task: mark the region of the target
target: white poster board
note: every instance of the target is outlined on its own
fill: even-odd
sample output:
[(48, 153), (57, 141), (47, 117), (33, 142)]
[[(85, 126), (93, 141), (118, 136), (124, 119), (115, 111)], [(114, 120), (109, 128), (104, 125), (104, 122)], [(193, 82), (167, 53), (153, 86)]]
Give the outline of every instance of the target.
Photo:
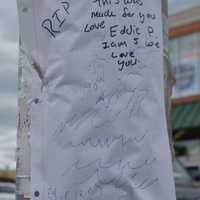
[(23, 13), (20, 17), (22, 29), (22, 45), (26, 54), (29, 59), (34, 71), (32, 79), (32, 101), (31, 146), (32, 153), (31, 158), (31, 181), (32, 199), (41, 200), (106, 200), (110, 199), (123, 200), (175, 200), (173, 177), (165, 115), (164, 99), (162, 18), (161, 9), (161, 0), (42, 0), (22, 1), (21, 8)]

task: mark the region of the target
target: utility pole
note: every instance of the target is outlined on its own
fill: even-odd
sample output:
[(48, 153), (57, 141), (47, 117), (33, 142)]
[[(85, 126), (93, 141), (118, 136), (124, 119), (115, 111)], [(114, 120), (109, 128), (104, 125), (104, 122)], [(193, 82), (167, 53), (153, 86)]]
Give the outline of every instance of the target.
[(163, 2), (162, 0), (163, 24), (163, 29), (164, 47), (164, 59), (165, 75), (165, 79), (164, 77), (165, 83), (165, 97), (166, 111), (166, 115), (168, 131), (170, 144), (172, 156), (173, 159), (175, 155), (174, 152), (174, 144), (172, 132), (171, 119), (171, 98), (172, 94), (173, 76), (171, 70), (170, 62), (169, 57), (169, 50), (168, 46), (169, 41), (168, 32), (169, 28), (168, 27), (168, 2), (169, 1), (165, 0)]
[[(17, 162), (16, 177), (16, 189), (17, 187), (16, 196), (16, 200), (23, 200), (30, 199), (30, 190), (31, 168), (30, 169), (31, 162), (31, 155), (30, 136), (31, 114), (31, 101), (30, 103), (31, 95), (31, 64), (29, 60), (28, 55), (24, 54), (23, 43), (32, 42), (29, 37), (29, 33), (28, 22), (31, 23), (29, 19), (32, 12), (31, 6), (32, 4), (32, 0), (17, 0), (18, 11), (20, 28), (19, 41), (19, 56), (18, 79), (18, 119), (17, 142), (17, 147), (16, 158)], [(26, 41), (21, 41), (23, 36), (23, 39)]]
[[(29, 19), (33, 12), (32, 8), (32, 4), (34, 0), (17, 0), (19, 18), (20, 26), (20, 42), (19, 46), (20, 50), (19, 65), (19, 71), (18, 78), (19, 82), (18, 93), (18, 123), (17, 146), (17, 152), (16, 156), (17, 162), (17, 175), (16, 179), (17, 187), (17, 200), (26, 200), (30, 199), (30, 192), (31, 170), (31, 152), (30, 139), (31, 135), (30, 128), (32, 122), (31, 119), (31, 107), (33, 103), (31, 95), (32, 86), (31, 83), (31, 77), (33, 74), (32, 66), (33, 64), (30, 55), (27, 54), (26, 44), (34, 45), (32, 40), (30, 36), (34, 30), (34, 26), (27, 23), (33, 23)], [(165, 90), (166, 110), (166, 114), (168, 121), (168, 131), (170, 134), (171, 139), (170, 116), (170, 107), (171, 85), (171, 80), (169, 64), (168, 49), (168, 36), (167, 13), (167, 0), (162, 0), (163, 25), (164, 49), (165, 75)]]

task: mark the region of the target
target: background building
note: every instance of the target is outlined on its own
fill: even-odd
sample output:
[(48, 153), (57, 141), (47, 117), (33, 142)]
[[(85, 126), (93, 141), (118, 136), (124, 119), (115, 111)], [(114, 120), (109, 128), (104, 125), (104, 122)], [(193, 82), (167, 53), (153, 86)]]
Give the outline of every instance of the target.
[[(187, 167), (196, 166), (200, 166), (200, 96), (200, 1), (192, 1), (187, 5), (182, 1), (183, 4), (179, 4), (179, 1), (170, 4), (171, 9), (170, 10), (169, 25), (170, 29), (169, 33), (170, 39), (170, 60), (175, 82), (173, 89), (172, 126), (174, 135), (176, 141), (176, 153)], [(178, 6), (183, 5), (185, 6)]]

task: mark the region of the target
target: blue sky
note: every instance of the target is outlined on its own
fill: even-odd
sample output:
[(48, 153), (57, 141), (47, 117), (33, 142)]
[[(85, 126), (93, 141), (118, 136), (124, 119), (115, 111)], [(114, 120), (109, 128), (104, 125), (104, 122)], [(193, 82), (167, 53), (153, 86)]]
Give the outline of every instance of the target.
[[(0, 6), (0, 62), (0, 169), (8, 166), (14, 169), (15, 165), (15, 159), (16, 137), (16, 128), (17, 120), (16, 122), (17, 110), (17, 74), (18, 66), (17, 68), (18, 58), (18, 21), (16, 4), (16, 0), (2, 0)], [(178, 10), (185, 9), (185, 7), (194, 6), (192, 5), (200, 4), (200, 0), (169, 0), (169, 7), (171, 13)]]

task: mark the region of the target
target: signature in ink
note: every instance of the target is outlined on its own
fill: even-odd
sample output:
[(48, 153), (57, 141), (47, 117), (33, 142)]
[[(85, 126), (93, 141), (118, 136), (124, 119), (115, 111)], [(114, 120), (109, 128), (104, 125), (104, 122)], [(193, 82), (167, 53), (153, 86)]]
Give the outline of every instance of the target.
[(54, 137), (54, 141), (59, 144), (60, 147), (65, 149), (68, 148), (79, 148), (84, 147), (97, 148), (108, 149), (115, 145), (120, 145), (120, 147), (126, 147), (128, 144), (139, 143), (143, 141), (147, 135), (147, 132), (141, 136), (129, 137), (123, 134), (115, 136), (97, 136), (90, 136), (83, 139), (79, 142), (75, 140), (70, 140), (72, 141), (66, 140), (62, 137), (58, 137), (56, 136)]
[[(103, 187), (108, 186), (112, 186), (117, 189), (120, 189), (125, 190), (130, 187), (132, 188), (144, 190), (150, 187), (160, 180), (157, 179), (159, 178), (153, 178), (152, 179), (151, 174), (144, 177), (143, 176), (141, 172), (138, 170), (142, 170), (142, 168), (147, 167), (155, 163), (156, 159), (155, 158), (147, 159), (142, 163), (134, 166), (132, 162), (128, 161), (119, 160), (115, 162), (111, 163), (104, 163), (102, 159), (98, 159), (88, 163), (84, 164), (82, 164), (80, 160), (75, 161), (75, 162), (72, 166), (71, 170), (67, 170), (61, 175), (64, 177), (72, 172), (73, 173), (77, 175), (80, 170), (80, 177), (75, 178), (76, 181), (73, 182), (71, 186), (67, 186), (68, 189), (75, 186), (81, 187), (79, 186), (83, 185), (87, 183), (88, 185), (89, 181), (91, 181), (96, 184), (97, 184), (99, 189), (100, 187), (101, 191), (103, 191)], [(116, 167), (117, 167), (118, 173), (113, 174), (109, 173), (110, 169)], [(126, 171), (128, 170), (135, 170), (135, 172), (130, 174), (125, 175)], [(90, 173), (84, 173), (84, 170), (88, 170), (86, 171)]]
[(96, 166), (97, 169), (109, 169), (115, 167), (116, 165), (119, 170), (129, 169), (133, 170), (140, 169), (146, 166), (150, 165), (156, 161), (156, 159), (154, 156), (153, 158), (149, 158), (144, 161), (140, 164), (136, 166), (135, 167), (131, 161), (125, 161), (122, 159), (120, 159), (114, 162), (104, 162), (102, 158), (96, 159), (95, 160), (90, 162), (86, 164), (82, 164), (81, 161), (82, 160), (76, 160), (72, 165), (72, 169), (81, 170), (87, 169), (87, 168)]
[[(74, 174), (78, 175), (80, 172), (80, 178), (79, 178), (72, 184), (79, 185), (85, 183), (92, 178), (97, 175), (99, 181), (102, 180), (103, 176), (106, 172), (105, 170), (109, 171), (111, 169), (116, 169), (115, 172), (117, 169), (118, 174), (114, 179), (121, 177), (121, 178), (124, 177), (124, 173), (128, 170), (140, 170), (153, 164), (156, 162), (156, 158), (154, 156), (152, 159), (152, 157), (143, 161), (142, 163), (138, 164), (133, 164), (133, 162), (129, 160), (127, 161), (125, 161), (122, 159), (117, 160), (113, 162), (104, 162), (102, 158), (96, 159), (92, 161), (85, 164), (81, 163), (81, 160), (76, 160), (69, 169), (65, 169), (67, 170), (62, 173), (63, 178), (64, 177), (70, 174)], [(84, 177), (83, 172), (88, 172), (87, 175), (85, 175)], [(100, 172), (103, 172), (101, 178), (99, 175)]]
[[(150, 178), (145, 178), (144, 180), (138, 181), (134, 180), (134, 185), (132, 184), (133, 180), (129, 183), (128, 181), (119, 180), (119, 179), (114, 182), (115, 181), (108, 181), (106, 182), (102, 181), (98, 181), (93, 184), (91, 184), (87, 187), (86, 188), (72, 189), (67, 188), (65, 192), (65, 200), (84, 200), (91, 199), (89, 200), (99, 199), (103, 200), (107, 199), (106, 196), (106, 186), (112, 186), (115, 190), (116, 188), (115, 199), (118, 200), (126, 200), (135, 199), (133, 194), (131, 190), (136, 189), (144, 190), (156, 184), (159, 180), (158, 178), (152, 178), (148, 177)], [(136, 179), (137, 174), (134, 175), (135, 179)], [(97, 176), (98, 178), (98, 174), (97, 172)]]
[(99, 147), (102, 148), (109, 148), (115, 144), (117, 143), (121, 144), (122, 147), (126, 146), (128, 144), (135, 142), (139, 143), (140, 142), (145, 138), (146, 134), (139, 137), (126, 137), (125, 135), (121, 135), (112, 137), (99, 138), (92, 136), (88, 137), (80, 142), (79, 143), (75, 142), (69, 142), (70, 147), (76, 148), (79, 147), (83, 147), (87, 146), (95, 148)]
[[(76, 113), (72, 115), (69, 119), (64, 122), (61, 123), (58, 127), (54, 133), (54, 136), (63, 133), (66, 127), (71, 127), (75, 129), (77, 129), (82, 125), (89, 119), (91, 123), (91, 127), (98, 128), (111, 124), (117, 120), (123, 112), (128, 112), (128, 118), (131, 119), (134, 117), (138, 116), (140, 111), (141, 111), (141, 105), (143, 101), (148, 93), (148, 90), (136, 89), (130, 89), (122, 87), (123, 88), (119, 88), (112, 91), (106, 95), (103, 93), (98, 97), (96, 101), (96, 105), (93, 107), (88, 109), (81, 113)], [(101, 118), (101, 120), (98, 119)], [(125, 99), (126, 101), (123, 100)]]

